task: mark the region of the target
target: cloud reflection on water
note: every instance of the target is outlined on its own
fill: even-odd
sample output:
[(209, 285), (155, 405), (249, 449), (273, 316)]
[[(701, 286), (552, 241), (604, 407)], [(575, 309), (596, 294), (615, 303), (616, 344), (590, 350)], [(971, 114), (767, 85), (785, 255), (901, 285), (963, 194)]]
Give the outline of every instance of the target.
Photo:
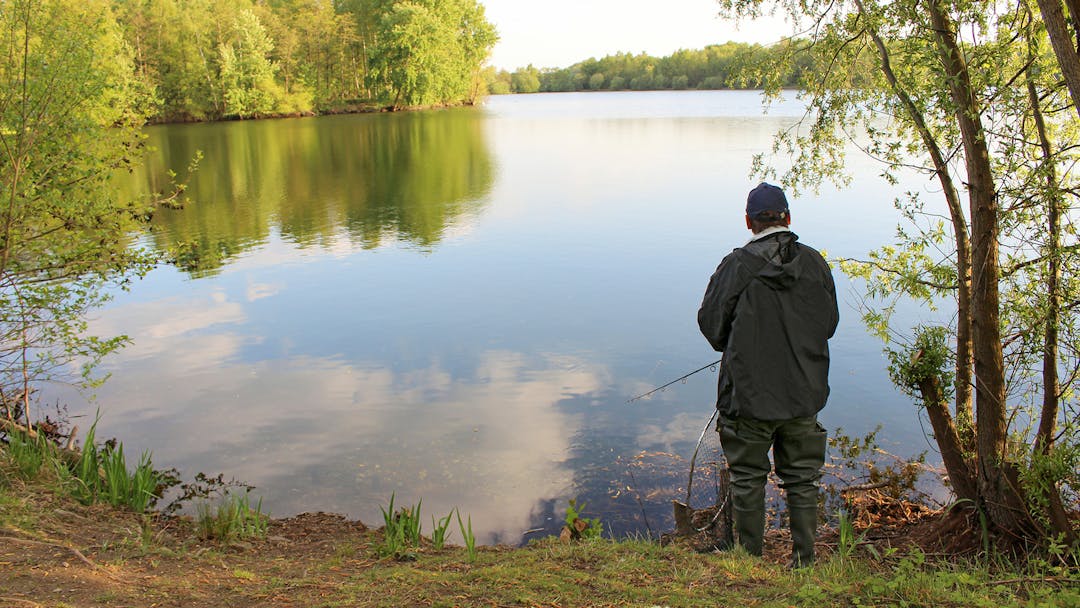
[(380, 507), (396, 492), (398, 505), (423, 500), (423, 513), (441, 515), (456, 507), (471, 516), (479, 541), (517, 542), (544, 502), (564, 501), (574, 473), (563, 464), (582, 417), (562, 412), (556, 405), (569, 394), (588, 394), (607, 384), (606, 371), (571, 357), (530, 357), (496, 349), (480, 355), (475, 369), (461, 374), (436, 359), (419, 369), (397, 370), (362, 361), (303, 355), (251, 355), (249, 346), (263, 339), (245, 334), (243, 305), (214, 294), (121, 305), (102, 312), (92, 330), (107, 335), (122, 330), (133, 338), (134, 346), (108, 361), (109, 368), (124, 370), (99, 390), (103, 434), (120, 436), (132, 450), (151, 449), (158, 464), (179, 467), (187, 478), (199, 471), (229, 475), (256, 486), (266, 508), (276, 515), (327, 509), (377, 524)]

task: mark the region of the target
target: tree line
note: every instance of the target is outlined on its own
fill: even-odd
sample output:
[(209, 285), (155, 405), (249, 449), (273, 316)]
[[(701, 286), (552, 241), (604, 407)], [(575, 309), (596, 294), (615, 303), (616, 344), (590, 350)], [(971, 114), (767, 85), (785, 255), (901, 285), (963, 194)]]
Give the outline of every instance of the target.
[(493, 25), (486, 20), (483, 6), (475, 0), (121, 0), (112, 6), (129, 53), (117, 61), (130, 61), (143, 91), (142, 100), (151, 121), (194, 121), (331, 112), (371, 106), (396, 108), (472, 103), (483, 93), (482, 64), (498, 37)]
[(774, 82), (784, 87), (796, 87), (806, 74), (814, 73), (816, 56), (808, 53), (799, 54), (795, 61), (781, 61), (791, 55), (791, 49), (805, 43), (798, 40), (787, 40), (773, 45), (728, 42), (694, 50), (679, 50), (670, 55), (658, 58), (645, 54), (618, 53), (598, 59), (591, 58), (564, 68), (537, 68), (531, 65), (511, 71), (489, 68), (484, 72), (490, 94), (585, 91), (719, 89), (762, 89), (767, 83)]

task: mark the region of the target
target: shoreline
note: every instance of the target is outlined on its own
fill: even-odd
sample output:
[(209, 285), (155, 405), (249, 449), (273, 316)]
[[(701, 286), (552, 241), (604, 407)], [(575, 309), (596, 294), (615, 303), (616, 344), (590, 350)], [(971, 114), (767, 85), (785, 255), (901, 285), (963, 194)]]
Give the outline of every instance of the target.
[(891, 531), (891, 540), (883, 540), (880, 529), (858, 528), (858, 541), (845, 541), (833, 531), (822, 530), (816, 566), (792, 572), (784, 566), (789, 543), (781, 532), (767, 535), (765, 558), (750, 557), (739, 551), (699, 553), (683, 545), (633, 539), (589, 539), (565, 542), (550, 536), (520, 548), (501, 545), (464, 547), (456, 533), (440, 548), (428, 536), (399, 552), (387, 552), (385, 531), (334, 514), (317, 512), (269, 521), (262, 536), (216, 540), (203, 538), (189, 518), (148, 516), (103, 504), (85, 505), (57, 491), (49, 475), (25, 482), (11, 471), (5, 448), (0, 447), (0, 606), (136, 606), (226, 608), (241, 606), (459, 607), (504, 606), (577, 608), (784, 605), (799, 606), (904, 604), (955, 607), (978, 605), (1079, 605), (1075, 574), (1047, 572), (1037, 562), (1013, 564), (940, 554), (911, 540), (916, 535), (927, 541), (935, 526), (922, 523)]
[(365, 104), (348, 104), (320, 110), (312, 110), (296, 112), (264, 114), (249, 117), (233, 116), (227, 116), (201, 119), (193, 117), (178, 117), (159, 120), (148, 120), (143, 126), (153, 126), (224, 123), (231, 122), (301, 118), (310, 118), (322, 116), (411, 112), (446, 109), (462, 107), (474, 107), (482, 104), (482, 98), (472, 102), (450, 103), (419, 106), (395, 107), (391, 105)]

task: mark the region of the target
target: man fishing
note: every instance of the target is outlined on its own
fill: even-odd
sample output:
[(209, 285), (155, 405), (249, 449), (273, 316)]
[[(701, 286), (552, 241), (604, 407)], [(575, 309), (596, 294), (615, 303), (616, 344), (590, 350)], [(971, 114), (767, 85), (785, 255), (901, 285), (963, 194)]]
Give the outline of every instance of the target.
[(791, 216), (783, 189), (763, 182), (748, 193), (745, 225), (754, 233), (748, 243), (726, 255), (712, 276), (698, 314), (699, 328), (715, 350), (723, 352), (718, 384), (718, 431), (731, 474), (733, 517), (739, 545), (752, 555), (762, 555), (765, 520), (764, 493), (772, 449), (776, 472), (786, 495), (792, 541), (792, 567), (805, 567), (813, 563), (817, 516), (818, 486), (826, 448), (826, 433), (815, 417), (828, 400), (829, 340), (834, 333), (839, 319), (833, 278), (829, 267), (819, 252), (798, 242), (798, 236), (790, 230)]

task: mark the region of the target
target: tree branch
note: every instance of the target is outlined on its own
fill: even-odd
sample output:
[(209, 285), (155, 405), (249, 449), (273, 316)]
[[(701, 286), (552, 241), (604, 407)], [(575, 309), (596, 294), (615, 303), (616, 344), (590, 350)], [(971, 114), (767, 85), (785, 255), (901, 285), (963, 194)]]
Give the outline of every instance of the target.
[(952, 291), (957, 289), (956, 284), (947, 284), (937, 283), (909, 276), (898, 270), (887, 267), (877, 262), (850, 258), (838, 258), (837, 260), (841, 262), (854, 263), (867, 265), (875, 268), (884, 273), (902, 277), (917, 284), (934, 289), (945, 291)]

